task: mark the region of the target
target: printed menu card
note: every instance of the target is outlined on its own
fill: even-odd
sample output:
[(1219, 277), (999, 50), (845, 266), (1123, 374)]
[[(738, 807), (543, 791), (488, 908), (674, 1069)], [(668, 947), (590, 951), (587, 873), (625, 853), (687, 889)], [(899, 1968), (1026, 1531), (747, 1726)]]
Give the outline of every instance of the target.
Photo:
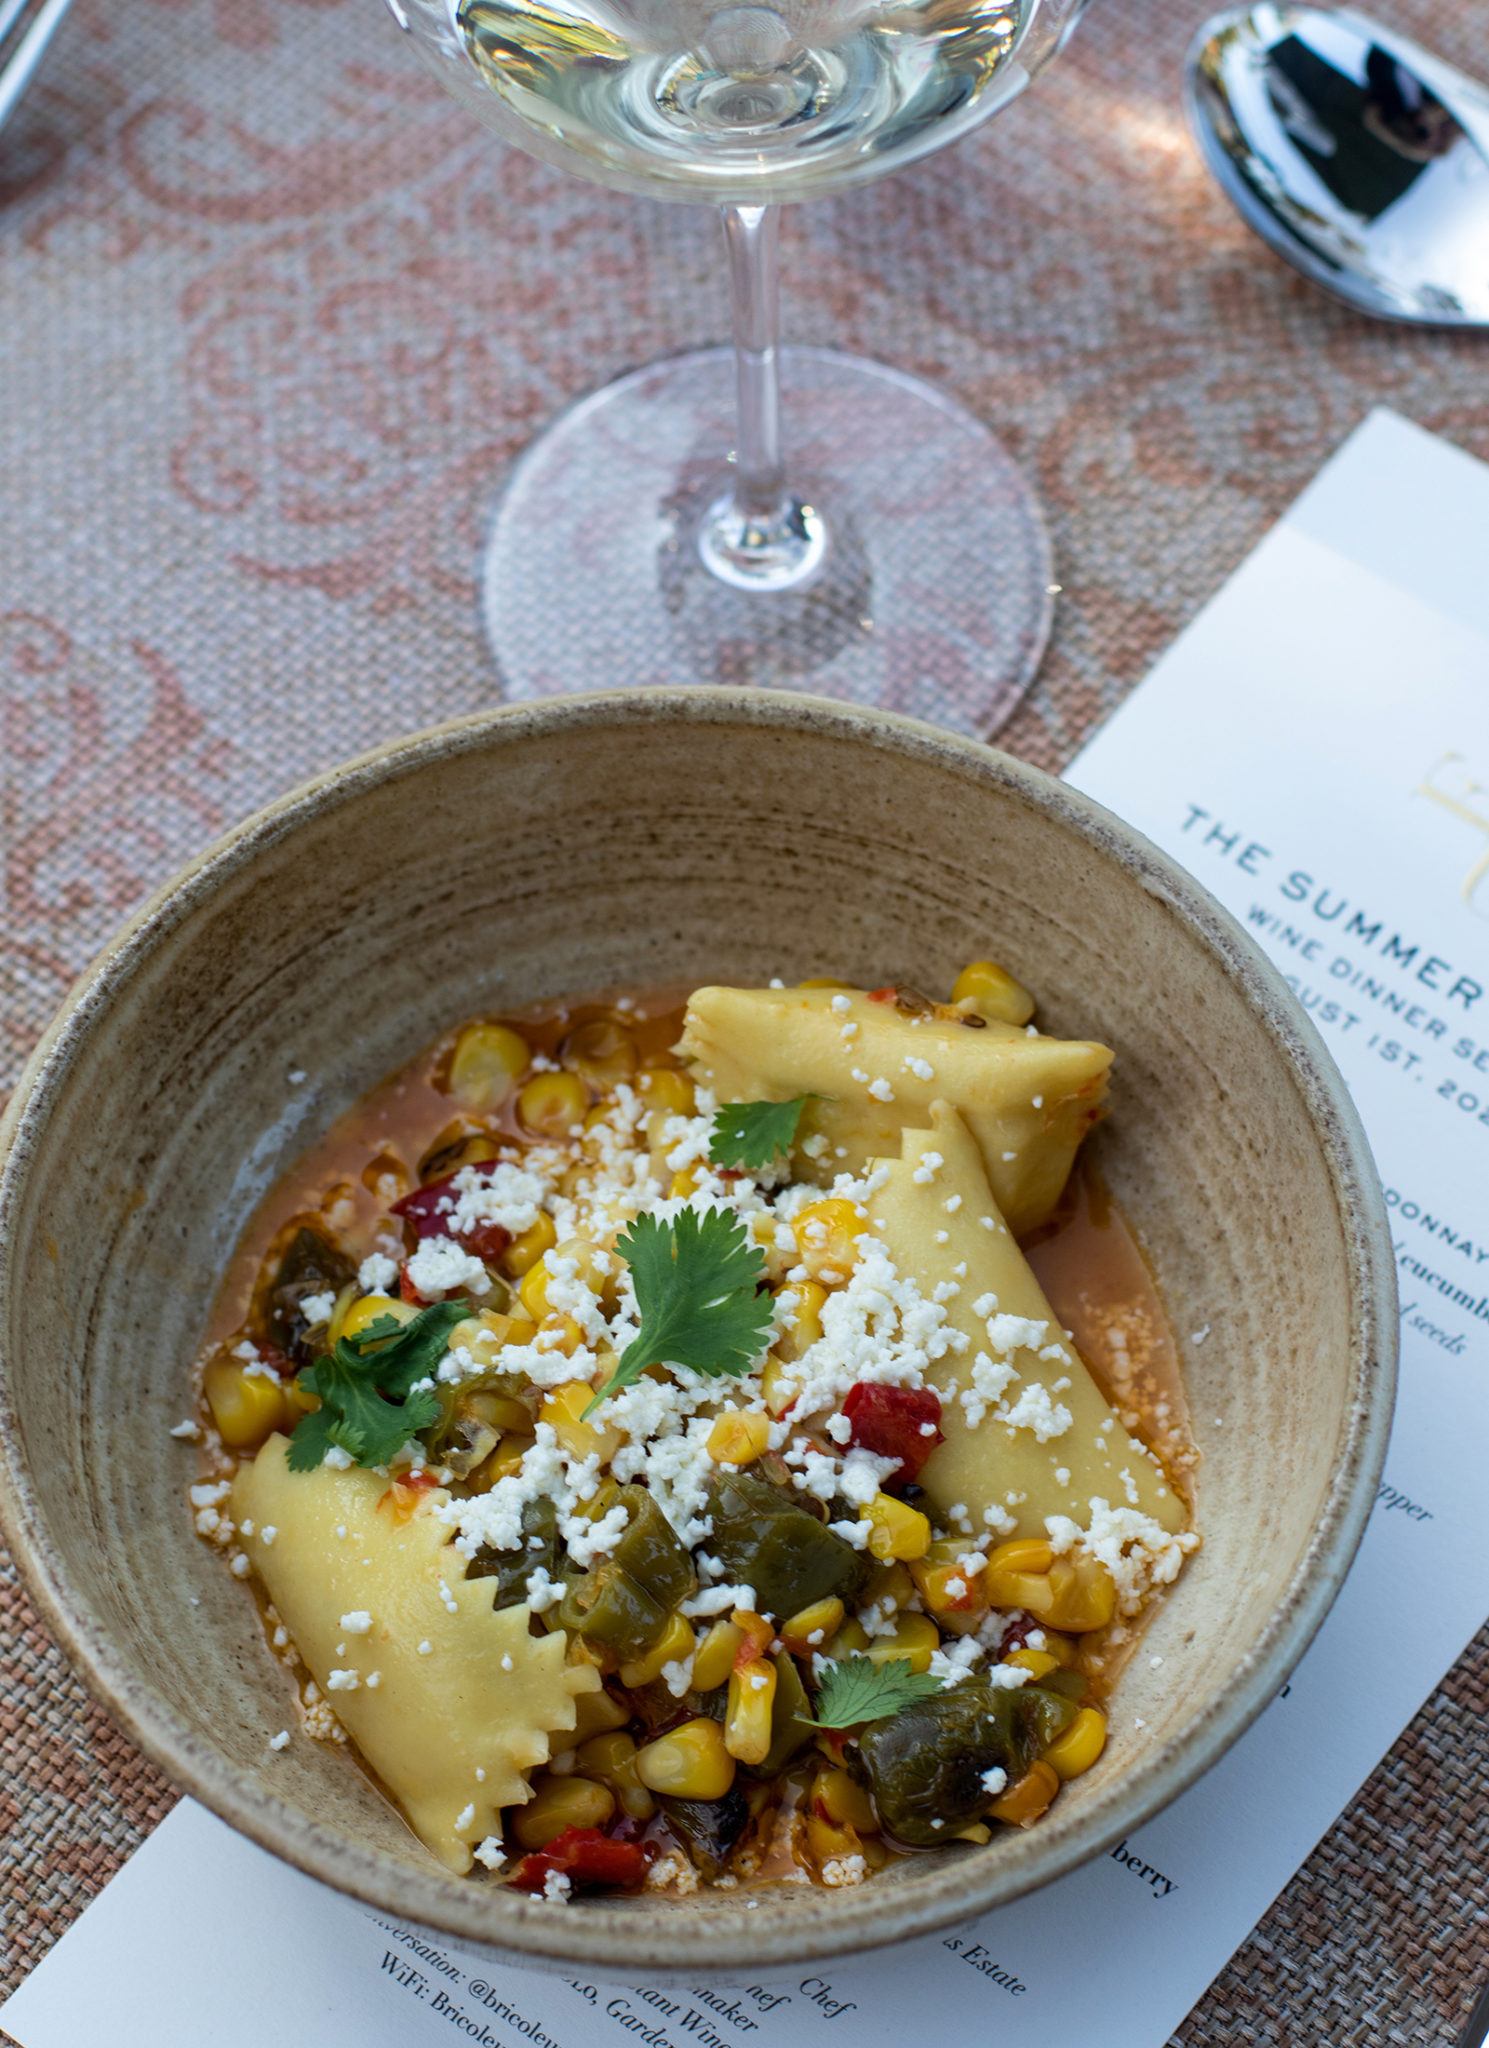
[(1210, 1775), (1136, 1834), (1051, 1888), (940, 1936), (846, 1962), (690, 1989), (569, 1979), (484, 1964), (371, 1914), (281, 1865), (188, 1801), (178, 1807), (5, 2006), (0, 2022), (24, 2048), (211, 2044), (211, 2048), (408, 2048), (459, 2041), (491, 2048), (805, 2048), (841, 2037), (872, 2048), (923, 2038), (929, 2012), (942, 2042), (1044, 2048), (1053, 2040), (1100, 2040), (1105, 2048), (1158, 2048), (1317, 1842), (1489, 1613), (1489, 1503), (1480, 1449), (1489, 1431), (1489, 577), (1489, 468), (1383, 411), (1367, 421), (1076, 761), (1069, 778), (1169, 850), (1222, 900), (1287, 977), (1353, 1089), (1386, 1187), (1401, 1285), (1402, 1389), (1385, 1476), (1358, 1560), (1334, 1611), (1288, 1686)]

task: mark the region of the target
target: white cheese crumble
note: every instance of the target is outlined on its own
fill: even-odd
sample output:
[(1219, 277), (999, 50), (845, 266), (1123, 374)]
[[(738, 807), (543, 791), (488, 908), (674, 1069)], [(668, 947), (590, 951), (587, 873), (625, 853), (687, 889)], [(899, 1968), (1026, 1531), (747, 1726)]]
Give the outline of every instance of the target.
[(287, 1729), (280, 1731), (269, 1740), (268, 1747), (273, 1751), (281, 1751), (289, 1745), (291, 1738), (290, 1733)]
[(372, 1627), (372, 1616), (367, 1610), (356, 1610), (340, 1616), (339, 1629), (348, 1634), (356, 1635), (369, 1633)]
[(375, 1252), (363, 1259), (358, 1270), (358, 1285), (364, 1294), (376, 1294), (386, 1292), (398, 1278), (399, 1268), (397, 1261), (383, 1253)]
[(448, 1238), (430, 1238), (423, 1241), (406, 1263), (407, 1276), (419, 1294), (428, 1298), (436, 1298), (462, 1287), (477, 1297), (489, 1293), (491, 1284), (482, 1261)]

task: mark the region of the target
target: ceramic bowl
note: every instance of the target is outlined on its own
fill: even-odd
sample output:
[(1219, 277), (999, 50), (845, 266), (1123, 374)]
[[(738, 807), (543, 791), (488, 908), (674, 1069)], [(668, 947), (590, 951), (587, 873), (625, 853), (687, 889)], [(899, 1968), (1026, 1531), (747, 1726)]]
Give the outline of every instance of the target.
[[(780, 695), (721, 690), (617, 693), (496, 711), (402, 741), (294, 792), (217, 843), (146, 907), (84, 977), (38, 1050), (6, 1115), (0, 1199), (0, 1419), (5, 1530), (50, 1626), (114, 1717), (175, 1782), (270, 1851), (361, 1900), (512, 1960), (620, 1974), (731, 1973), (837, 1955), (942, 1928), (1045, 1883), (1129, 1834), (1213, 1763), (1279, 1689), (1340, 1588), (1374, 1495), (1391, 1413), (1396, 1323), (1389, 1235), (1368, 1148), (1339, 1076), (1284, 984), (1230, 918), (1181, 869), (1085, 797), (988, 748), (898, 719)], [(812, 973), (946, 989), (965, 959), (992, 954), (1037, 991), (1047, 1030), (1107, 1041), (1117, 1055), (1102, 1167), (1150, 1255), (1183, 1347), (1199, 1445), (1202, 1548), (1157, 1619), (1121, 1690), (1121, 1737), (1034, 1830), (900, 1864), (857, 1889), (645, 1899), (553, 1906), (443, 1873), (344, 1754), (309, 1742), (268, 1750), (291, 1705), (246, 1593), (192, 1534), (183, 1499), (195, 1455), (168, 1433), (189, 1407), (186, 1376), (223, 1263), (263, 1191), (361, 1093), (462, 1016), (610, 983), (797, 979)]]

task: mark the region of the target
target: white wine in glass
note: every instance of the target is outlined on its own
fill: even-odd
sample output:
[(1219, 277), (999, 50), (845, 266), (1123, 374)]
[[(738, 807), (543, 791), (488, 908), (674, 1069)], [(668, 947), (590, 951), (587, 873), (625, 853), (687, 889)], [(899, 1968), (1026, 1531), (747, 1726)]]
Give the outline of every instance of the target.
[(1031, 679), (1049, 631), (1051, 562), (1042, 516), (1022, 477), (984, 425), (933, 388), (892, 369), (831, 351), (779, 348), (777, 204), (844, 189), (949, 143), (1010, 101), (1060, 48), (1084, 0), (780, 0), (778, 5), (707, 5), (705, 0), (387, 0), (442, 84), (504, 138), (565, 170), (632, 193), (722, 207), (732, 289), (734, 346), (670, 359), (625, 377), (572, 406), (519, 457), (498, 506), (482, 575), (485, 624), (510, 697), (625, 683), (734, 682), (794, 687), (904, 711), (975, 733), (1001, 724)]

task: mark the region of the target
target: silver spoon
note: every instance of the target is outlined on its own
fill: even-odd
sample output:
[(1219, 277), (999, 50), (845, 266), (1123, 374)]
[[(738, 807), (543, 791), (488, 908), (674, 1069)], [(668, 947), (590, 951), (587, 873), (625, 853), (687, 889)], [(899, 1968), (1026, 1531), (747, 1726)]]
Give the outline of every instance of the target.
[(1391, 320), (1469, 327), (1489, 327), (1489, 90), (1399, 34), (1356, 13), (1259, 1), (1207, 21), (1191, 46), (1184, 97), (1191, 129), (1208, 166), (1245, 221), (1282, 257), (1316, 284), (1363, 312)]

